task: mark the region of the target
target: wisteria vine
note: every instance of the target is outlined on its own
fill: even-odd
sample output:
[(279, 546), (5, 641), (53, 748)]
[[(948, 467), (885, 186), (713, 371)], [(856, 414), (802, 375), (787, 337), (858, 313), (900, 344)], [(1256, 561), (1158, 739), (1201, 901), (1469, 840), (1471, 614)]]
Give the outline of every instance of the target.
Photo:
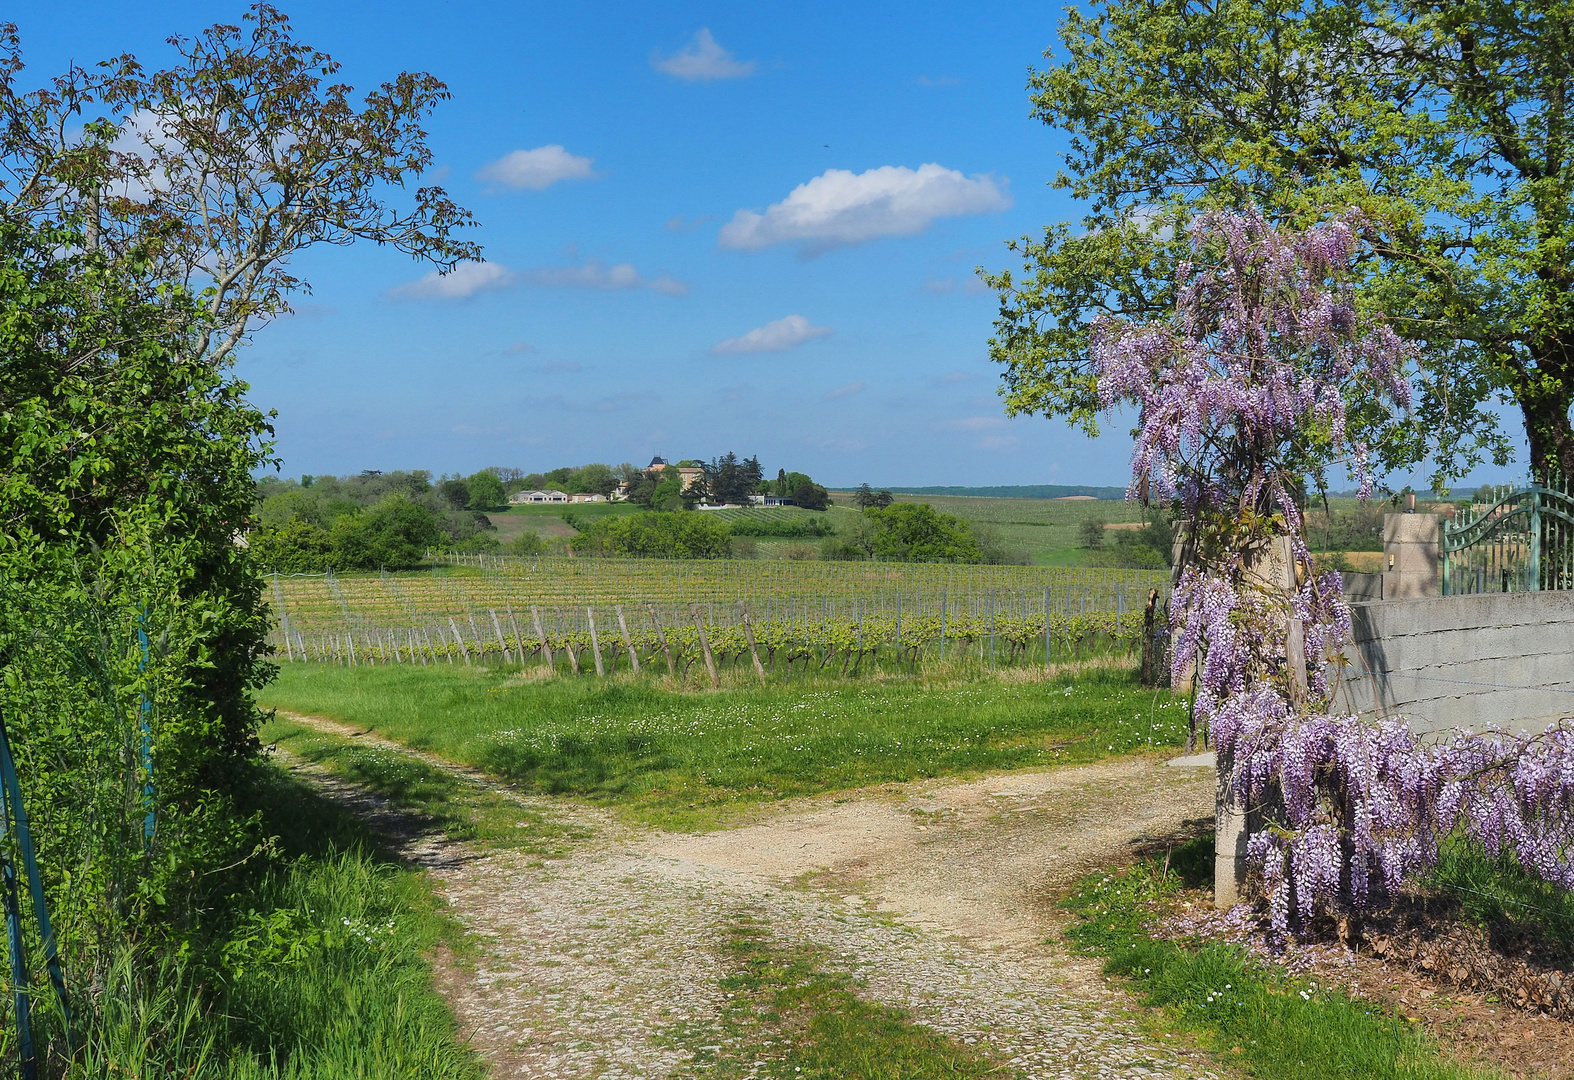
[[(1436, 862), (1442, 840), (1459, 829), (1491, 853), (1511, 852), (1530, 873), (1574, 889), (1574, 727), (1565, 721), (1538, 735), (1465, 731), (1425, 744), (1403, 723), (1335, 713), (1329, 661), (1350, 637), (1350, 613), (1337, 572), (1317, 572), (1305, 539), (1299, 496), (1307, 477), (1340, 462), (1370, 495), (1370, 446), (1348, 432), (1350, 405), (1392, 417), (1409, 407), (1412, 348), (1382, 320), (1359, 313), (1350, 272), (1359, 241), (1359, 219), (1347, 216), (1303, 232), (1280, 229), (1253, 213), (1214, 212), (1197, 217), (1190, 227), (1191, 257), (1177, 269), (1177, 305), (1172, 319), (1143, 325), (1108, 318), (1095, 327), (1093, 358), (1103, 407), (1136, 406), (1139, 416), (1130, 493), (1169, 502), (1192, 524), (1196, 555), (1182, 573), (1172, 603), (1174, 678), (1181, 681), (1196, 660), (1196, 715), (1209, 726), (1222, 776), (1238, 799), (1260, 813), (1264, 825), (1249, 839), (1248, 856), (1265, 884), (1273, 928), (1281, 935), (1322, 911), (1359, 910), (1378, 889), (1390, 890)], [(1288, 654), (1292, 621), (1299, 626), (1304, 667)]]

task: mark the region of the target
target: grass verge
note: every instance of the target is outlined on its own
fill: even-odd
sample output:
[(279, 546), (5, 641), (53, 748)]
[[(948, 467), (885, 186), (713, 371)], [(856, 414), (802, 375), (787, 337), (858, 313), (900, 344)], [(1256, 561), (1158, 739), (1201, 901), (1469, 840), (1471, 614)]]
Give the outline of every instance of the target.
[(838, 679), (698, 693), (682, 692), (649, 678), (526, 680), (508, 669), (380, 667), (345, 668), (290, 663), (263, 693), (263, 705), (332, 718), (375, 731), (393, 741), (488, 771), (528, 791), (577, 795), (627, 808), (637, 818), (667, 827), (694, 828), (715, 825), (760, 802), (886, 782), (1084, 761), (1151, 747), (1174, 747), (1184, 739), (1185, 702), (1165, 692), (1144, 691), (1125, 671), (1095, 670), (1038, 682), (989, 677), (940, 682), (914, 678), (855, 684)]
[(1167, 1021), (1191, 1033), (1223, 1059), (1253, 1075), (1285, 1080), (1485, 1080), (1498, 1075), (1448, 1062), (1421, 1029), (1377, 1005), (1322, 988), (1251, 959), (1235, 947), (1214, 943), (1185, 944), (1152, 938), (1148, 929), (1190, 871), (1206, 865), (1211, 855), (1211, 836), (1174, 849), (1167, 874), (1153, 861), (1144, 861), (1124, 872), (1093, 875), (1083, 881), (1066, 903), (1080, 920), (1067, 932), (1071, 942), (1086, 953), (1109, 957), (1104, 970), (1130, 979), (1144, 996), (1146, 1004), (1163, 1008)]
[[(746, 912), (738, 914), (728, 926), (723, 958), (729, 971), (719, 984), (728, 997), (715, 1027), (676, 1032), (676, 1040), (694, 1050), (693, 1067), (718, 1080), (748, 1076), (787, 1080), (826, 1080), (855, 1077), (861, 1080), (965, 1080), (1006, 1075), (1000, 1064), (915, 1022), (905, 1012), (859, 999), (850, 976), (825, 971), (815, 950), (804, 946), (786, 947), (772, 939), (765, 921)], [(730, 1054), (721, 1047), (741, 1047), (739, 1054)]]
[(388, 801), (394, 808), (417, 815), (432, 829), (454, 840), (480, 842), (490, 847), (548, 855), (561, 854), (568, 841), (582, 837), (581, 830), (547, 820), (544, 816), (469, 779), (434, 766), (416, 756), (384, 747), (357, 743), (354, 739), (327, 733), (285, 717), (274, 716), (259, 732), (265, 742), (278, 745), (299, 757)]

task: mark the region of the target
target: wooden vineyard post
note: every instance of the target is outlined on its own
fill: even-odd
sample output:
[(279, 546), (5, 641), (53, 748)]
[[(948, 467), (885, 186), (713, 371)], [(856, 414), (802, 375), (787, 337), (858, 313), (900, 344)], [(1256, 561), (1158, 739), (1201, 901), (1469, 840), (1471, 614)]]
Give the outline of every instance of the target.
[(599, 646), (599, 642), (592, 608), (587, 606), (586, 610), (596, 672), (599, 677), (605, 677), (605, 672), (602, 655)]
[(940, 657), (942, 661), (946, 657), (946, 590), (940, 589)]
[(359, 666), (353, 638), (353, 634), (346, 630), (346, 640), (348, 644), (348, 649), (351, 667)]
[(669, 675), (675, 675), (675, 663), (658, 613), (654, 603), (649, 603), (649, 610), (654, 627), (669, 670)]
[(470, 666), (471, 662), (466, 645), (457, 627), (455, 620), (450, 615), (449, 622), (456, 642), (465, 662), (466, 666)]
[(637, 653), (632, 643), (622, 605), (616, 605), (615, 610), (623, 641), (629, 656), (632, 672), (638, 674), (640, 670), (640, 665)]
[(1141, 658), (1141, 672), (1142, 684), (1146, 687), (1154, 687), (1158, 685), (1156, 667), (1155, 643), (1158, 591), (1155, 587), (1149, 591), (1144, 614), (1144, 625)]
[[(565, 633), (565, 638), (568, 642), (565, 650), (570, 664), (571, 673), (577, 676), (580, 672), (577, 647), (569, 634)], [(562, 612), (558, 608), (558, 624), (561, 630), (563, 626)]]
[(1051, 588), (1047, 585), (1044, 590), (1044, 643), (1046, 652), (1045, 665), (1047, 669), (1051, 665), (1051, 620), (1050, 616), (1051, 602)]
[(709, 641), (697, 603), (690, 603), (690, 612), (696, 626), (701, 644), (703, 654), (713, 689), (719, 690), (719, 677)]
[(494, 609), (489, 609), (490, 616), (499, 645), (502, 657), (505, 663), (512, 663), (511, 655), (506, 644), (498, 617)]
[(994, 668), (996, 664), (995, 615), (995, 594), (993, 589), (988, 589), (987, 594), (987, 604), (989, 647), (989, 667)]
[(758, 655), (757, 646), (749, 613), (741, 599), (737, 604), (737, 610), (741, 617), (747, 643), (750, 650), (754, 668), (762, 684), (766, 681), (765, 672)]
[(553, 660), (552, 649), (544, 632), (538, 608), (532, 604), (531, 611), (534, 626), (545, 661), (546, 666), (549, 671), (555, 671), (555, 666)]
[(514, 646), (520, 664), (522, 668), (524, 663), (523, 636), (519, 624), (515, 615), (509, 604), (505, 612), (513, 634)]

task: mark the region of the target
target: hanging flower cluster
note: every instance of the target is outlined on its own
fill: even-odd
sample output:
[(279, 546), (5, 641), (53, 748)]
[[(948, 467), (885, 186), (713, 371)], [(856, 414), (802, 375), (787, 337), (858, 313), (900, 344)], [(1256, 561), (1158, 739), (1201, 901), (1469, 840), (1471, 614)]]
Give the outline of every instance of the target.
[[(1252, 212), (1200, 215), (1191, 225), (1191, 258), (1178, 268), (1177, 313), (1164, 323), (1140, 325), (1109, 319), (1095, 328), (1094, 360), (1104, 407), (1136, 406), (1139, 416), (1131, 490), (1171, 502), (1190, 523), (1197, 551), (1177, 585), (1171, 609), (1175, 679), (1196, 661), (1196, 713), (1211, 731), (1221, 769), (1241, 803), (1261, 810), (1268, 823), (1249, 840), (1248, 852), (1268, 887), (1273, 925), (1280, 933), (1319, 910), (1362, 907), (1376, 883), (1390, 890), (1436, 860), (1442, 838), (1460, 828), (1491, 851), (1512, 851), (1528, 870), (1566, 887), (1574, 886), (1574, 728), (1559, 726), (1539, 736), (1464, 733), (1426, 746), (1403, 724), (1334, 714), (1328, 660), (1350, 637), (1350, 613), (1337, 572), (1317, 573), (1305, 542), (1299, 497), (1307, 477), (1339, 463), (1370, 493), (1369, 447), (1347, 431), (1349, 401), (1395, 413), (1408, 407), (1412, 348), (1382, 322), (1359, 315), (1349, 279), (1360, 221), (1348, 217), (1302, 233), (1280, 230)], [(1302, 657), (1286, 656), (1292, 619), (1301, 629)]]

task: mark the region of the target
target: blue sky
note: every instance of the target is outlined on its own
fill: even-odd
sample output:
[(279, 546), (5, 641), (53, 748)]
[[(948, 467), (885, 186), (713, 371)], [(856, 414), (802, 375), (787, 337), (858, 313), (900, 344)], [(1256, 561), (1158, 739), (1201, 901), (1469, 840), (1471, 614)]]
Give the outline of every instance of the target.
[[(986, 349), (996, 305), (973, 270), (1016, 265), (1003, 241), (1079, 215), (1071, 200), (1049, 188), (1063, 137), (1028, 117), (1026, 73), (1053, 41), (1059, 7), (1042, 4), (483, 4), (388, 2), (286, 5), (298, 37), (342, 61), (347, 82), (366, 88), (405, 70), (430, 70), (453, 92), (428, 125), (441, 183), (478, 217), (487, 264), (434, 284), (417, 263), (378, 248), (312, 250), (294, 265), (313, 288), (294, 316), (261, 330), (239, 364), (258, 404), (274, 409), (285, 474), (407, 468), (468, 472), (491, 464), (543, 469), (565, 464), (757, 453), (768, 471), (797, 468), (831, 484), (1124, 484), (1129, 444), (1123, 425), (1094, 443), (1045, 418), (1004, 419)], [(89, 3), (29, 6), (16, 14), (32, 79), (127, 50), (152, 66), (167, 60), (166, 36), (240, 18), (241, 5)]]

